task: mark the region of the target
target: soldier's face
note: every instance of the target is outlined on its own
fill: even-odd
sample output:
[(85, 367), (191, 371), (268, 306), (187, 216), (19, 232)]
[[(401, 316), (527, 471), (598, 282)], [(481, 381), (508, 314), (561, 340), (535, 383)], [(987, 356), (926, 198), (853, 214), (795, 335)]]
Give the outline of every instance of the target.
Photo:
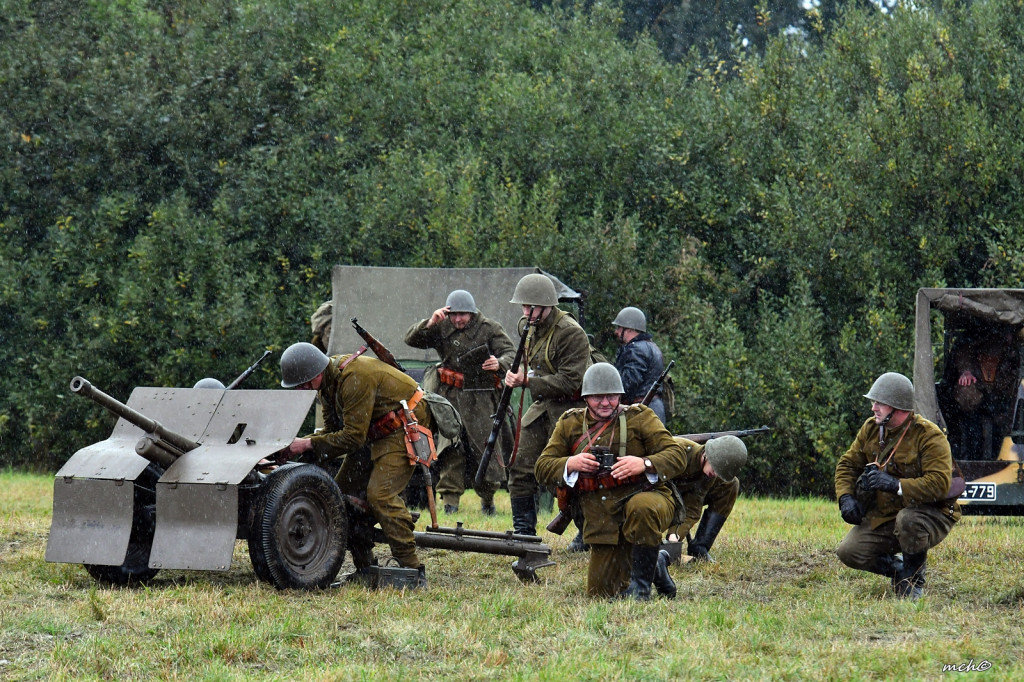
[[(546, 319), (552, 310), (552, 306), (540, 307), (533, 306), (534, 310), (533, 316), (530, 320), (531, 324), (535, 324)], [(531, 306), (527, 305), (522, 305), (523, 317), (529, 317)]]
[(588, 406), (588, 410), (594, 419), (603, 420), (607, 420), (617, 412), (621, 397), (619, 394), (606, 394), (604, 395), (586, 395), (584, 399)]
[(322, 383), (323, 372), (321, 373), (309, 381), (298, 385), (294, 387), (297, 390), (319, 390)]
[(894, 410), (892, 407), (876, 401), (872, 401), (871, 408), (876, 424), (882, 424), (886, 417), (888, 417)]
[(474, 314), (466, 312), (453, 312), (448, 314), (448, 317), (453, 326), (457, 329), (462, 330), (469, 324)]
[(702, 471), (704, 475), (708, 478), (715, 478), (717, 475), (713, 468), (711, 464), (707, 459), (706, 455), (702, 455)]

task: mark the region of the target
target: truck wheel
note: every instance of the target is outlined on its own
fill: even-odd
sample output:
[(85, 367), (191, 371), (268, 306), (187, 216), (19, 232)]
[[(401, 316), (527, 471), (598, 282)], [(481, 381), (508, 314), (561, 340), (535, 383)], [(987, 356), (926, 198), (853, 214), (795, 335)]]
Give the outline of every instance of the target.
[(256, 496), (248, 543), (250, 557), (257, 576), (280, 589), (312, 589), (328, 587), (335, 579), (343, 563), (347, 543), (348, 523), (340, 491), (334, 481), (318, 466), (306, 464), (290, 464), (278, 468), (266, 478)]
[(133, 521), (129, 542), (124, 562), (119, 566), (85, 564), (86, 571), (96, 580), (117, 585), (136, 585), (145, 584), (157, 574), (159, 569), (149, 568), (149, 562), (155, 531), (155, 520), (156, 484), (163, 472), (163, 468), (151, 463), (147, 467), (134, 482)]

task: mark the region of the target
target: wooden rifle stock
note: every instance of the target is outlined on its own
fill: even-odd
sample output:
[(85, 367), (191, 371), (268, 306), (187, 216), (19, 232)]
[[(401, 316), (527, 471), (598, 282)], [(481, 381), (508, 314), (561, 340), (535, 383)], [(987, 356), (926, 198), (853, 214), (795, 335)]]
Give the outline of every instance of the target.
[(405, 368), (401, 364), (389, 350), (379, 341), (357, 323), (357, 318), (353, 317), (351, 321), (355, 330), (366, 343), (369, 348), (376, 354), (379, 359), (394, 367), (400, 371), (405, 372)]
[(649, 406), (655, 395), (659, 393), (666, 378), (674, 365), (674, 359), (668, 363), (668, 364), (663, 372), (653, 384), (642, 400), (641, 404)]
[[(503, 389), (495, 412), (493, 416), (492, 428), (489, 434), (483, 450), (474, 483), (475, 489), (480, 489), (486, 481), (486, 473), (495, 448), (502, 424), (506, 418), (512, 394), (513, 389), (503, 382)], [(535, 308), (531, 306), (520, 340), (515, 357), (510, 370), (513, 374), (518, 372), (524, 358), (527, 338), (529, 333)]]

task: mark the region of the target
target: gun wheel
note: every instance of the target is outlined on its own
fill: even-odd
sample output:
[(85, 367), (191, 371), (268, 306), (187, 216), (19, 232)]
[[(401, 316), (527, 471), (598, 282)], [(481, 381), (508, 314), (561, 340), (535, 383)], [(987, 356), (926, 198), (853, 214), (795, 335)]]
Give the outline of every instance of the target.
[(124, 561), (120, 566), (85, 564), (86, 571), (96, 580), (117, 585), (137, 585), (144, 584), (153, 578), (160, 570), (148, 567), (155, 531), (155, 486), (164, 470), (154, 464), (150, 464), (139, 476), (134, 483), (133, 523), (128, 546)]
[(318, 466), (307, 464), (289, 464), (277, 469), (269, 475), (257, 493), (248, 544), (251, 561), (258, 577), (281, 589), (314, 589), (328, 587), (335, 579), (343, 562), (347, 543), (348, 523), (340, 491), (334, 481)]

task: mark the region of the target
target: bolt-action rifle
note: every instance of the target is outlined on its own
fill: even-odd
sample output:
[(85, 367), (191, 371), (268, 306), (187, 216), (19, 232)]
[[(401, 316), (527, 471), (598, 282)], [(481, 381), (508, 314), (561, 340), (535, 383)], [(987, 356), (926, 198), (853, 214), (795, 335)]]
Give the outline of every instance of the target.
[(355, 330), (366, 343), (369, 348), (376, 354), (379, 359), (394, 367), (400, 371), (405, 372), (405, 368), (401, 364), (389, 350), (379, 341), (357, 323), (357, 318), (353, 317), (351, 321)]
[(641, 404), (649, 406), (655, 395), (659, 393), (674, 364), (674, 359), (668, 363), (663, 372), (652, 385), (641, 401)]
[[(479, 490), (485, 483), (487, 470), (495, 448), (502, 425), (508, 414), (513, 389), (506, 384), (503, 384), (503, 389), (495, 412), (493, 416), (492, 428), (485, 443), (474, 482), (475, 488)], [(510, 370), (513, 374), (518, 373), (520, 366), (524, 359), (526, 345), (533, 319), (535, 307), (531, 306), (521, 335), (519, 344)]]
[(225, 388), (225, 390), (235, 389), (243, 383), (248, 377), (252, 375), (259, 366), (272, 352), (268, 350), (265, 350), (262, 356), (252, 365), (243, 372), (229, 384)]
[(676, 435), (676, 437), (684, 438), (695, 442), (702, 445), (712, 439), (724, 436), (735, 436), (741, 438), (754, 435), (766, 434), (772, 430), (769, 426), (763, 426), (762, 427), (742, 430), (734, 430), (718, 432), (712, 432)]

